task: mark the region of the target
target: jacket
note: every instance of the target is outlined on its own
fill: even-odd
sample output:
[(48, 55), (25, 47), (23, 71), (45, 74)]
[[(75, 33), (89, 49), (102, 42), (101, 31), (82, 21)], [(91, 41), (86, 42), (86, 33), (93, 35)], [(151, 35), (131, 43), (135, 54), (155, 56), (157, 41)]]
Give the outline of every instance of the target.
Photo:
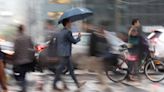
[(14, 49), (15, 53), (14, 54), (14, 64), (17, 65), (27, 64), (33, 62), (34, 58), (34, 54), (35, 52), (33, 48), (33, 44), (30, 36), (28, 36), (24, 34), (19, 34), (15, 40), (14, 45), (15, 43)]
[(59, 32), (58, 32), (56, 40), (57, 42), (57, 55), (60, 56), (71, 56), (72, 50), (72, 43), (75, 44), (80, 41), (80, 38), (79, 37), (75, 39), (74, 38), (71, 31), (65, 28), (63, 29)]

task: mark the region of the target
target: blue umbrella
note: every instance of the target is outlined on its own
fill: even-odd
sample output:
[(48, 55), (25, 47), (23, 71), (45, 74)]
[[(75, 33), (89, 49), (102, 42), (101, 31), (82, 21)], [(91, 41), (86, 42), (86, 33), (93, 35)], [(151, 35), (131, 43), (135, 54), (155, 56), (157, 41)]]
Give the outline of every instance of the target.
[(74, 8), (70, 9), (65, 12), (64, 13), (60, 18), (58, 22), (59, 24), (65, 19), (70, 19), (71, 23), (72, 22), (84, 19), (94, 14), (93, 13), (93, 12), (85, 8), (83, 8), (77, 7), (79, 8)]

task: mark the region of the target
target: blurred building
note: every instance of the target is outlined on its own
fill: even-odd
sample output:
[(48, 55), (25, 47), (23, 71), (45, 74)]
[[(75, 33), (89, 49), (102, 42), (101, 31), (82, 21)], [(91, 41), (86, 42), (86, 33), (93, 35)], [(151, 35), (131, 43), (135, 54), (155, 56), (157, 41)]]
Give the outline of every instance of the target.
[(8, 0), (0, 0), (0, 6), (1, 4), (0, 9), (0, 26), (7, 25), (9, 25), (20, 22), (20, 21), (24, 23), (25, 23), (24, 20), (25, 22), (24, 18), (25, 20), (24, 16), (26, 15), (25, 12), (24, 4), (22, 2), (26, 0), (20, 0), (22, 1), (18, 0), (13, 0), (9, 2)]
[[(131, 20), (134, 18), (139, 18), (141, 21), (142, 25), (146, 26), (163, 25), (164, 25), (163, 21), (164, 19), (164, 0), (16, 0), (18, 4), (18, 6), (13, 5), (17, 8), (16, 9), (14, 13), (17, 13), (17, 16), (16, 16), (14, 21), (18, 22), (20, 20), (18, 19), (25, 21), (25, 23), (27, 23), (29, 31), (28, 33), (36, 37), (35, 35), (42, 35), (43, 28), (43, 24), (46, 19), (52, 19), (56, 21), (57, 22), (59, 18), (63, 13), (65, 11), (68, 9), (75, 7), (86, 7), (90, 9), (94, 12), (93, 16), (88, 18), (86, 22), (96, 25), (102, 25), (106, 26), (107, 29), (111, 31), (116, 31), (127, 32), (128, 28), (131, 24)], [(75, 29), (78, 29), (79, 24), (78, 23)], [(44, 39), (41, 36), (40, 40)], [(19, 16), (19, 11), (21, 16)]]
[(94, 13), (93, 17), (90, 17), (88, 20), (89, 23), (96, 25), (102, 25), (107, 26), (107, 27), (112, 29), (113, 27), (114, 29), (114, 24), (115, 20), (114, 15), (115, 17), (114, 13), (115, 15), (114, 11), (115, 13), (114, 9), (116, 8), (114, 8), (115, 2), (114, 0), (85, 0), (85, 6), (93, 11)]
[[(41, 40), (42, 42), (44, 38), (43, 35), (44, 27), (44, 23), (47, 19), (51, 19), (55, 21), (57, 26), (57, 22), (59, 18), (63, 13), (65, 11), (68, 9), (75, 7), (78, 7), (83, 6), (83, 1), (85, 0), (28, 0), (28, 6), (27, 11), (28, 17), (26, 17), (30, 20), (28, 20), (29, 30), (31, 30), (30, 33), (34, 38), (35, 39), (40, 42)], [(35, 36), (39, 34), (39, 35), (41, 36), (37, 37)]]
[(114, 31), (122, 31), (126, 32), (128, 27), (129, 27), (133, 18), (139, 18), (141, 21), (142, 25), (148, 26), (157, 25), (164, 25), (164, 21), (163, 23), (164, 17), (164, 0), (85, 0), (86, 7), (87, 7), (93, 10), (94, 12), (94, 17), (91, 17), (93, 18), (89, 20), (89, 22), (99, 25), (101, 24), (107, 26), (109, 30)]
[(42, 15), (43, 19), (55, 19), (53, 20), (58, 21), (59, 18), (63, 13), (65, 11), (68, 9), (75, 7), (78, 7), (83, 6), (83, 1), (85, 0), (44, 0), (44, 3), (42, 5)]

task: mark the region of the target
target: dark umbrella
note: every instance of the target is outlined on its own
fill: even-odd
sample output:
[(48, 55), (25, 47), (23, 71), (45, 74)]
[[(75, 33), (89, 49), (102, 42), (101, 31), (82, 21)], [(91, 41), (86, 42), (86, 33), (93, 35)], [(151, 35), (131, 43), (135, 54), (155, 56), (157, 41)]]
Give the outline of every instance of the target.
[(65, 19), (70, 19), (71, 23), (72, 22), (76, 21), (81, 20), (90, 16), (93, 15), (93, 12), (85, 8), (83, 8), (77, 7), (79, 8), (74, 8), (70, 9), (65, 12), (64, 13), (60, 18), (58, 22), (59, 24)]

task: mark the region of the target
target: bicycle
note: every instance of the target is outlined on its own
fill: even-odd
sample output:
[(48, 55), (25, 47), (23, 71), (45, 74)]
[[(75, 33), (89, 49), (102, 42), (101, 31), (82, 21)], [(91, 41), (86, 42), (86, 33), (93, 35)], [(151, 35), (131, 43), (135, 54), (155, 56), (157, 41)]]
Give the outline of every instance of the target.
[(150, 81), (155, 82), (159, 82), (163, 80), (164, 80), (164, 61), (161, 60), (155, 56), (155, 52), (156, 52), (155, 46), (153, 46), (153, 50), (150, 50), (149, 53), (147, 53), (143, 59), (140, 61), (142, 61), (139, 67), (139, 69), (140, 73), (144, 73), (145, 75)]
[[(156, 58), (154, 54), (155, 54), (155, 48), (154, 51), (150, 51), (150, 52), (146, 54), (142, 61), (143, 61), (139, 67), (139, 70), (143, 70), (141, 69), (145, 70), (143, 72), (148, 79), (153, 82), (159, 82), (163, 80), (164, 80), (164, 62), (163, 62), (157, 58)], [(128, 67), (122, 67), (123, 65), (127, 65), (128, 60), (127, 59), (127, 53), (129, 52), (125, 52), (129, 49), (125, 46), (120, 46), (123, 48), (119, 51), (122, 52), (123, 52), (123, 54), (121, 58), (122, 62), (123, 63), (118, 63), (117, 65), (107, 66), (109, 67), (105, 70), (106, 72), (107, 77), (111, 80), (115, 82), (120, 82), (124, 80), (128, 77), (129, 73)]]
[(118, 63), (116, 64), (109, 64), (111, 65), (107, 64), (106, 63), (105, 72), (107, 77), (114, 82), (120, 82), (126, 79), (127, 78), (129, 73), (128, 68), (126, 57), (128, 50), (125, 48), (127, 48), (126, 45), (122, 45), (120, 50), (119, 50), (121, 54), (118, 54)]
[(151, 55), (148, 55), (146, 60), (147, 62), (145, 64), (144, 68), (144, 72), (146, 76), (150, 81), (155, 82), (159, 82), (163, 80), (164, 80), (164, 62), (159, 59), (158, 60), (155, 56), (154, 58), (154, 54), (153, 56), (154, 52), (151, 52)]

